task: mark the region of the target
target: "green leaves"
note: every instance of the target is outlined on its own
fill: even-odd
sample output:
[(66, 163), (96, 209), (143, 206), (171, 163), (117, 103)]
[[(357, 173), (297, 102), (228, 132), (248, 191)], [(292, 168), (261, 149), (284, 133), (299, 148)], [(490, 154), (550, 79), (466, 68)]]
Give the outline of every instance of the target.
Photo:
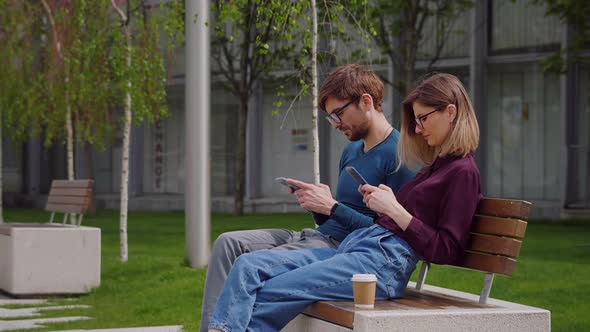
[[(25, 140), (32, 134), (42, 134), (47, 146), (57, 139), (63, 139), (65, 132), (65, 109), (70, 105), (78, 142), (89, 142), (100, 149), (109, 142), (118, 123), (119, 111), (122, 107), (124, 94), (128, 91), (133, 95), (134, 121), (152, 121), (167, 114), (165, 84), (166, 78), (165, 61), (184, 41), (184, 1), (171, 1), (152, 9), (143, 6), (143, 1), (131, 1), (132, 66), (128, 68), (126, 64), (127, 47), (119, 18), (108, 1), (73, 0), (66, 2), (47, 0), (55, 25), (55, 30), (49, 24), (45, 8), (38, 2), (7, 0), (0, 0), (0, 55), (0, 77), (9, 79), (0, 79), (0, 111), (3, 115), (4, 133), (18, 140)], [(60, 53), (56, 50), (59, 41)], [(131, 88), (126, 84), (132, 81)]]
[(571, 38), (569, 47), (564, 50), (559, 50), (544, 60), (543, 65), (545, 71), (560, 73), (565, 71), (569, 63), (584, 63), (589, 64), (590, 60), (586, 57), (580, 55), (581, 51), (590, 49), (590, 20), (587, 18), (590, 17), (590, 2), (586, 1), (568, 0), (532, 0), (536, 4), (541, 4), (546, 6), (546, 15), (555, 16), (559, 17), (562, 21), (570, 25), (573, 31)]

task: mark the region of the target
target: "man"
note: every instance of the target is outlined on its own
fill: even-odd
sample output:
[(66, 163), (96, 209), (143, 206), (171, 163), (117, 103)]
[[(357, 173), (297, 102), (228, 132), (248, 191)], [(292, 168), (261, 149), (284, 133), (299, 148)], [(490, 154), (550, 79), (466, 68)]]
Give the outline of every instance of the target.
[(327, 112), (327, 119), (333, 127), (340, 130), (351, 142), (343, 151), (339, 167), (339, 178), (335, 199), (332, 195), (329, 186), (322, 184), (311, 184), (291, 179), (287, 182), (302, 189), (289, 191), (295, 194), (301, 207), (312, 212), (313, 218), (319, 226), (315, 229), (304, 229), (300, 231), (281, 229), (271, 229), (229, 232), (223, 234), (215, 241), (208, 269), (204, 292), (202, 310), (201, 331), (207, 331), (209, 320), (225, 280), (236, 258), (243, 253), (264, 249), (287, 250), (328, 247), (335, 248), (348, 234), (356, 229), (373, 225), (374, 212), (364, 205), (361, 194), (357, 191), (359, 184), (343, 169), (348, 166), (352, 166), (372, 185), (385, 184), (396, 192), (405, 183), (412, 179), (415, 174), (404, 168), (397, 169), (396, 149), (400, 133), (393, 129), (385, 117), (382, 110), (383, 92), (383, 82), (367, 66), (349, 64), (337, 68), (326, 78), (320, 90), (320, 108)]

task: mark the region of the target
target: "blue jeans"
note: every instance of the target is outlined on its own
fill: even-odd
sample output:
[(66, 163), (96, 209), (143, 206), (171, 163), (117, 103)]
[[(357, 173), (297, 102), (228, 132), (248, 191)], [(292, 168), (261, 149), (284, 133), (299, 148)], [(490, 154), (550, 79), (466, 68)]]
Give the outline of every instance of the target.
[(356, 230), (344, 239), (338, 249), (326, 248), (280, 251), (264, 250), (241, 255), (236, 261), (227, 279), (217, 302), (209, 327), (225, 331), (278, 331), (313, 302), (323, 300), (353, 300), (351, 278), (353, 274), (362, 273), (376, 274), (378, 279), (377, 285), (376, 298), (380, 300), (402, 296), (408, 281), (416, 265), (417, 256), (406, 242), (379, 225), (375, 225), (368, 228)]

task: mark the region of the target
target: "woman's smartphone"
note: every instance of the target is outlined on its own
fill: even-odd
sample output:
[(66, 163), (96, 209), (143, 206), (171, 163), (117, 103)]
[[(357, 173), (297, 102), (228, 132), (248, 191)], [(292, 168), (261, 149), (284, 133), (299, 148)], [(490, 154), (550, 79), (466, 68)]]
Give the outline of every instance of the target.
[(362, 176), (355, 168), (351, 166), (346, 166), (345, 169), (351, 177), (353, 177), (355, 181), (361, 185), (367, 184), (367, 182)]
[(281, 184), (290, 188), (294, 191), (301, 189), (301, 188), (295, 185), (291, 184), (287, 182), (287, 178), (283, 177), (278, 177), (274, 180), (277, 181)]

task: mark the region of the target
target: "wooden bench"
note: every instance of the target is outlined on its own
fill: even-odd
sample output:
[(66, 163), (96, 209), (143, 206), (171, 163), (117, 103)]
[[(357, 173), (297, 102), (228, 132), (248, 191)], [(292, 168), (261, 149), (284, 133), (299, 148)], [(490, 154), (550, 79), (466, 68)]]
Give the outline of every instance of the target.
[[(53, 180), (45, 209), (51, 213), (49, 223), (10, 223), (0, 224), (0, 289), (15, 296), (74, 294), (87, 293), (100, 285), (101, 253), (101, 234), (98, 228), (81, 226), (83, 216), (92, 205), (94, 180)], [(53, 223), (56, 213), (64, 213), (63, 224)], [(66, 224), (69, 215), (72, 225)]]
[[(480, 202), (472, 223), (470, 243), (464, 258), (459, 263), (450, 266), (479, 271), (485, 273), (483, 285), (478, 301), (474, 300), (473, 295), (434, 287), (425, 287), (425, 279), (431, 263), (423, 262), (415, 287), (408, 287), (403, 298), (381, 301), (377, 301), (374, 309), (355, 309), (353, 302), (320, 301), (309, 306), (302, 315), (298, 316), (284, 331), (308, 330), (359, 331), (420, 330), (419, 324), (413, 321), (412, 326), (397, 325), (408, 319), (414, 319), (427, 311), (440, 310), (447, 312), (453, 311), (453, 315), (459, 317), (458, 313), (473, 310), (483, 311), (511, 307), (511, 303), (495, 300), (491, 303), (487, 303), (495, 273), (508, 276), (513, 274), (524, 236), (532, 204), (526, 201), (491, 198), (483, 198)], [(376, 319), (382, 319), (388, 315), (396, 316), (396, 327), (381, 323), (371, 325), (371, 317), (381, 317)], [(465, 322), (462, 326), (459, 319), (448, 323), (458, 328), (472, 329), (467, 314)], [(544, 319), (549, 317), (548, 311), (533, 308), (529, 311)], [(520, 312), (526, 312), (528, 307), (512, 304), (520, 308)], [(355, 317), (360, 317), (363, 323), (355, 324)], [(445, 328), (441, 325), (429, 327), (436, 329)], [(547, 322), (541, 321), (539, 326), (545, 326)], [(325, 323), (313, 321), (315, 317)], [(437, 317), (435, 321), (442, 322), (441, 317)], [(313, 329), (314, 324), (322, 328)], [(525, 319), (520, 322), (529, 322)]]
[(84, 214), (88, 212), (92, 206), (94, 199), (94, 180), (53, 180), (51, 186), (45, 210), (51, 212), (49, 223), (53, 223), (55, 215), (55, 213), (64, 213), (63, 222), (64, 225), (70, 216), (71, 224), (79, 226), (81, 225)]

